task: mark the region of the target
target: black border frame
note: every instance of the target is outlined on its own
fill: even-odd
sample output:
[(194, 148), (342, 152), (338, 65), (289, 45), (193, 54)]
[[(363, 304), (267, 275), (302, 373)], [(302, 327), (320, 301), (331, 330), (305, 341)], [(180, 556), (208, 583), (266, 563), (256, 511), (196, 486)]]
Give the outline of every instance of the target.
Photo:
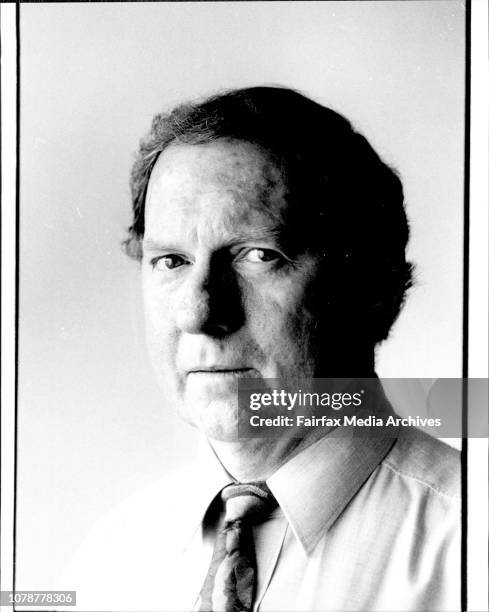
[[(460, 611), (467, 611), (467, 539), (468, 523), (467, 519), (468, 503), (468, 441), (467, 437), (468, 425), (468, 384), (469, 318), (469, 258), (470, 236), (470, 167), (471, 89), (471, 30), (472, 0), (465, 0), (465, 106), (464, 175), (463, 248), (463, 304), (462, 327), (462, 378), (463, 382), (462, 399), (461, 477), (461, 492), (462, 496), (461, 517), (461, 578)], [(16, 160), (15, 183), (16, 187), (15, 208), (16, 213), (15, 234), (16, 243), (15, 252), (15, 329), (14, 418), (14, 484), (13, 507), (13, 590), (16, 584), (16, 561), (18, 456), (18, 393), (19, 371), (19, 312), (20, 296), (19, 292), (20, 264), (20, 150), (21, 124), (21, 61), (20, 8), (21, 3), (39, 3), (32, 0), (16, 0), (16, 138)], [(161, 0), (135, 0), (139, 2), (158, 2)], [(88, 3), (92, 1), (75, 0), (74, 4), (81, 3)], [(196, 0), (165, 0), (172, 2), (184, 2)], [(197, 0), (219, 2), (228, 0)], [(240, 2), (250, 0), (231, 0)]]

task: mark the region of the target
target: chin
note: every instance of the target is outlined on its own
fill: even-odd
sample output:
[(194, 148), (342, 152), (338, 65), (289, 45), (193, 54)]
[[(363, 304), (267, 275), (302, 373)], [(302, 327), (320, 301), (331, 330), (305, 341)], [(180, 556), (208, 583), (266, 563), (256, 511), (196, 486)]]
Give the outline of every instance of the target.
[(199, 430), (209, 439), (219, 441), (232, 442), (238, 440), (238, 417), (236, 401), (216, 400), (205, 402), (200, 401), (191, 405), (185, 403), (180, 412), (181, 417), (188, 423)]

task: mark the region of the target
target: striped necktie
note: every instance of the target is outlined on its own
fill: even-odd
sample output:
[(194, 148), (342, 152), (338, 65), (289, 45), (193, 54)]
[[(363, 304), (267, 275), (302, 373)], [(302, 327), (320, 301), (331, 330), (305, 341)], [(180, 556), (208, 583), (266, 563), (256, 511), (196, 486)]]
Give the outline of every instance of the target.
[(234, 484), (226, 486), (220, 494), (225, 506), (225, 515), (223, 527), (218, 533), (210, 566), (195, 609), (201, 612), (251, 612), (255, 595), (256, 565), (252, 526), (263, 521), (271, 513), (277, 502), (264, 482), (244, 484)]

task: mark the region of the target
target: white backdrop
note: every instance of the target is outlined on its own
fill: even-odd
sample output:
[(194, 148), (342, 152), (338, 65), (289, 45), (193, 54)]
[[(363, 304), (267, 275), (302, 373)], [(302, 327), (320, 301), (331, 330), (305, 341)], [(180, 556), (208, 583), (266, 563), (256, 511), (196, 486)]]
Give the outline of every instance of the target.
[(385, 377), (453, 377), (461, 375), (462, 280), (464, 7), (459, 1), (386, 2), (264, 2), (21, 4), (21, 202), (20, 225), (20, 361), (17, 560), (18, 588), (44, 589), (60, 571), (93, 522), (111, 505), (191, 456), (195, 434), (176, 421), (153, 381), (145, 351), (137, 264), (124, 257), (118, 246), (130, 221), (128, 176), (133, 154), (154, 113), (179, 101), (224, 88), (276, 83), (293, 87), (346, 115), (403, 178), (412, 233), (408, 256), (417, 264), (417, 283), (389, 341), (379, 348), (378, 374)]

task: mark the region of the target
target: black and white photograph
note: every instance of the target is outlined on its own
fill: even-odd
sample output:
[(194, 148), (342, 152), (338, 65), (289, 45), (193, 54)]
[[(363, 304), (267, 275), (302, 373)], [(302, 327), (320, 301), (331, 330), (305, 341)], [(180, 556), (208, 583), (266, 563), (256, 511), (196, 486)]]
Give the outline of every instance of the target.
[(60, 610), (112, 612), (479, 612), (488, 608), (487, 341), (487, 83), (480, 65), (487, 65), (486, 1), (479, 0), (228, 1), (190, 2), (20, 2), (2, 6), (2, 406), (1, 606), (8, 610)]

